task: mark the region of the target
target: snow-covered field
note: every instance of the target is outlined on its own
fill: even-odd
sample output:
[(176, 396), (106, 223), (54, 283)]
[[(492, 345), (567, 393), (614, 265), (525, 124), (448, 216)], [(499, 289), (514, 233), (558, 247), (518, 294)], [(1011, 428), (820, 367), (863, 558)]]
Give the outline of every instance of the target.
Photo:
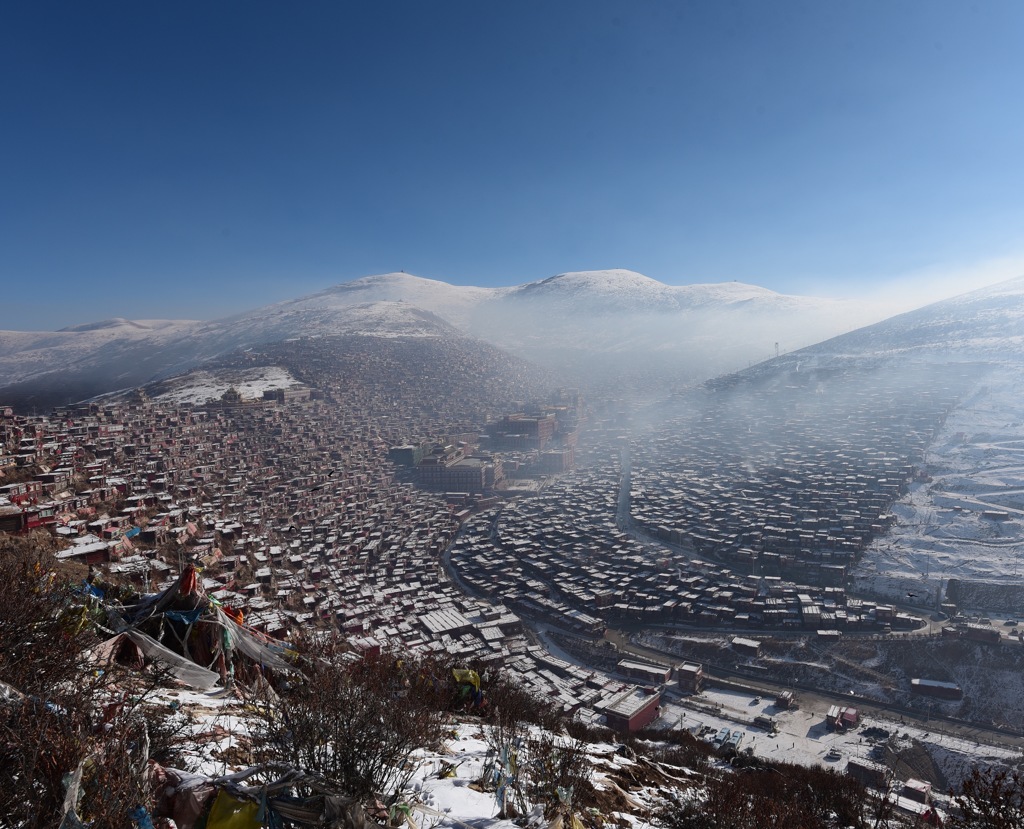
[[(416, 750), (408, 759), (417, 769), (399, 801), (411, 807), (408, 824), (412, 829), (432, 829), (439, 826), (475, 829), (514, 829), (524, 824), (499, 818), (500, 807), (494, 790), (483, 790), (479, 784), (495, 761), (485, 737), (485, 721), (469, 718), (453, 720), (450, 735), (440, 751)], [(249, 742), (250, 720), (238, 700), (231, 696), (219, 697), (183, 690), (164, 690), (158, 695), (161, 702), (174, 705), (194, 718), (189, 730), (194, 751), (189, 756), (190, 771), (203, 777), (216, 778), (238, 771), (248, 765), (244, 760)], [(587, 759), (595, 769), (590, 781), (599, 790), (614, 790), (632, 803), (637, 812), (645, 812), (656, 805), (654, 793), (640, 788), (627, 796), (608, 777), (608, 773), (636, 762), (616, 753), (616, 744), (592, 743), (586, 746)], [(614, 812), (609, 817), (629, 824), (637, 822), (635, 814)], [(539, 812), (526, 820), (528, 826), (548, 827)]]
[(220, 370), (213, 372), (198, 370), (166, 382), (171, 387), (156, 396), (158, 400), (179, 403), (204, 403), (211, 399), (219, 399), (230, 387), (236, 389), (244, 400), (260, 399), (265, 391), (288, 388), (299, 383), (286, 369), (274, 366), (239, 370)]
[(912, 592), (923, 606), (950, 577), (1020, 585), (1024, 568), (1024, 372), (1007, 367), (986, 378), (973, 395), (951, 413), (924, 460), (932, 481), (914, 484), (910, 493), (893, 507), (898, 520), (892, 530), (868, 549), (856, 575), (853, 591), (901, 598)]
[[(1019, 752), (980, 745), (974, 742), (885, 721), (863, 723), (860, 729), (843, 735), (827, 730), (821, 712), (800, 710), (778, 711), (767, 697), (756, 702), (749, 694), (717, 690), (665, 704), (657, 726), (699, 732), (702, 728), (739, 730), (743, 735), (741, 750), (750, 748), (755, 755), (771, 760), (823, 766), (841, 771), (852, 758), (869, 760), (874, 740), (863, 732), (869, 727), (883, 728), (890, 734), (889, 749), (899, 754), (927, 751), (940, 774), (953, 785), (975, 766), (1019, 761)], [(400, 800), (411, 809), (409, 825), (415, 829), (433, 829), (437, 827), (469, 827), (473, 829), (511, 829), (518, 824), (498, 817), (500, 809), (495, 792), (480, 786), (494, 761), (486, 737), (487, 722), (471, 718), (453, 720), (450, 735), (440, 751), (418, 750), (408, 759), (418, 768)], [(217, 777), (244, 768), (248, 731), (247, 717), (236, 699), (220, 699), (185, 691), (165, 692), (165, 700), (195, 714), (192, 730), (196, 752), (190, 765), (203, 777)], [(624, 826), (643, 824), (664, 793), (652, 785), (631, 786), (627, 794), (614, 779), (639, 761), (618, 750), (616, 743), (597, 742), (586, 744), (587, 759), (593, 770), (590, 780), (596, 789), (605, 793), (623, 809), (605, 816)], [(701, 773), (677, 768), (672, 779), (683, 787), (700, 783)], [(775, 717), (779, 733), (772, 735), (750, 723), (759, 714)], [(546, 826), (538, 817), (525, 825)], [(716, 707), (720, 714), (708, 713)]]
[[(958, 781), (974, 767), (1019, 761), (1021, 754), (1017, 750), (987, 745), (971, 740), (904, 724), (897, 719), (864, 721), (860, 728), (843, 734), (826, 728), (824, 712), (819, 710), (778, 710), (771, 696), (765, 696), (755, 703), (753, 695), (735, 691), (712, 689), (692, 698), (685, 698), (663, 704), (661, 717), (653, 727), (677, 727), (696, 732), (701, 728), (740, 730), (743, 735), (741, 749), (750, 748), (755, 755), (768, 760), (829, 767), (842, 771), (850, 759), (872, 760), (871, 752), (876, 740), (865, 737), (864, 729), (874, 726), (891, 732), (898, 746), (915, 742), (923, 746), (949, 782)], [(758, 714), (776, 719), (778, 733), (772, 736), (763, 728), (752, 724)], [(711, 713), (714, 707), (720, 708), (720, 714)]]

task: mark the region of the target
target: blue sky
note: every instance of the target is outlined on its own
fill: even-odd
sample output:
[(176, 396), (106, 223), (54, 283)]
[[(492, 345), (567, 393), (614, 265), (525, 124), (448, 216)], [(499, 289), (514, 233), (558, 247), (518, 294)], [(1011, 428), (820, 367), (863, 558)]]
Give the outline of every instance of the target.
[(787, 293), (928, 298), (1024, 273), (1024, 111), (1019, 102), (1024, 69), (1024, 2), (886, 2), (538, 1), (109, 3), (5, 3), (0, 13), (0, 273), (4, 286), (0, 329), (45, 329), (110, 317), (211, 318), (375, 273), (399, 270), (461, 284), (512, 285), (570, 270), (628, 267), (670, 284), (740, 280)]

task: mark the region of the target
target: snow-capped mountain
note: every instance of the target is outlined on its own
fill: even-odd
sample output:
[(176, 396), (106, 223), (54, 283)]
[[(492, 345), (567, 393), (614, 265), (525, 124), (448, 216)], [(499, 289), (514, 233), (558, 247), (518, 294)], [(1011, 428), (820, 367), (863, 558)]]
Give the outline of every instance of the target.
[(334, 286), (314, 294), (277, 304), (268, 308), (311, 309), (321, 310), (345, 308), (379, 302), (400, 302), (431, 313), (457, 327), (466, 327), (479, 305), (492, 299), (509, 289), (482, 288), (467, 286), (458, 286), (401, 272), (370, 276)]
[(354, 334), (417, 337), (474, 337), (550, 367), (586, 374), (601, 373), (608, 379), (631, 375), (639, 364), (649, 373), (667, 372), (677, 379), (701, 379), (769, 356), (777, 346), (785, 351), (811, 344), (857, 324), (877, 320), (877, 311), (853, 302), (786, 296), (739, 282), (705, 285), (671, 286), (626, 269), (567, 273), (513, 287), (487, 288), (454, 285), (399, 272), (372, 276), (337, 285), (319, 292), (209, 322), (112, 320), (50, 332), (0, 332), (0, 399), (24, 399), (41, 390), (61, 389), (59, 398), (71, 400), (114, 389), (131, 387), (199, 365), (204, 361), (235, 350), (293, 338)]
[(101, 351), (111, 353), (143, 345), (148, 349), (156, 349), (188, 333), (197, 324), (193, 321), (171, 320), (147, 320), (133, 321), (117, 318), (109, 320), (67, 328), (54, 332), (32, 332), (0, 331), (0, 384), (7, 385), (59, 367), (76, 364), (93, 353)]
[(633, 377), (643, 374), (657, 384), (657, 377), (672, 385), (702, 379), (763, 360), (778, 350), (789, 351), (878, 319), (878, 310), (855, 302), (780, 295), (766, 289), (738, 282), (670, 286), (626, 269), (567, 273), (503, 291), (479, 306), (472, 330), (513, 352), (538, 362), (563, 366), (596, 382), (628, 385)]
[(891, 359), (901, 357), (940, 358), (953, 360), (1020, 361), (1024, 353), (1024, 276), (928, 305), (811, 346), (792, 356), (794, 360), (808, 355), (823, 359), (852, 356)]
[(367, 297), (362, 302), (350, 304), (327, 304), (308, 298), (280, 303), (198, 326), (192, 335), (208, 343), (208, 347), (218, 354), (235, 348), (299, 337), (312, 337), (351, 334), (424, 337), (461, 336), (459, 330), (431, 311), (406, 302), (391, 300), (372, 300)]
[[(569, 272), (507, 290), (502, 296), (513, 301), (523, 300), (580, 304), (595, 310), (620, 312), (624, 310), (632, 312), (648, 311), (663, 313), (713, 306), (720, 307), (757, 300), (778, 301), (784, 297), (767, 289), (737, 282), (680, 286), (670, 286), (630, 270), (613, 269), (600, 271)], [(815, 303), (812, 298), (798, 298), (801, 303)]]

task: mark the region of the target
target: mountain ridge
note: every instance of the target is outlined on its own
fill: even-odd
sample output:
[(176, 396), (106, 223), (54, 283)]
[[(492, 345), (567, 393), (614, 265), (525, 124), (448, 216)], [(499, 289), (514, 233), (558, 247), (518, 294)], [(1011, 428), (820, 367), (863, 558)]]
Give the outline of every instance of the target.
[(651, 383), (661, 376), (668, 385), (694, 382), (760, 362), (780, 351), (791, 352), (831, 338), (853, 326), (878, 321), (878, 310), (854, 301), (785, 295), (745, 282), (669, 285), (628, 269), (569, 271), (520, 285), (491, 288), (453, 284), (402, 272), (371, 275), (325, 288), (317, 292), (208, 321), (128, 320), (119, 317), (68, 327), (59, 332), (0, 332), (0, 399), (46, 390), (47, 384), (62, 383), (82, 397), (144, 383), (201, 365), (204, 361), (241, 349), (294, 338), (345, 335), (465, 338), (487, 342), (519, 357), (605, 385), (630, 382), (640, 365)]

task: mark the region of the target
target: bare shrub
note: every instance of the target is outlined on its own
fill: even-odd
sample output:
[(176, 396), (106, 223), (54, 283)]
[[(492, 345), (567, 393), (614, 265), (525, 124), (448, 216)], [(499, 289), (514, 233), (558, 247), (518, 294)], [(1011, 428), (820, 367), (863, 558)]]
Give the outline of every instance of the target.
[(539, 805), (548, 820), (560, 811), (565, 815), (578, 802), (590, 796), (590, 765), (585, 752), (586, 742), (583, 735), (571, 736), (565, 731), (572, 723), (540, 699), (528, 692), (508, 673), (499, 673), (488, 681), (487, 694), (490, 704), (483, 730), (492, 762), (485, 766), (483, 784), (497, 790), (503, 813), (506, 817), (527, 812)]
[(543, 807), (545, 819), (552, 819), (557, 813), (568, 814), (580, 803), (585, 802), (592, 793), (591, 778), (591, 768), (584, 741), (542, 730), (528, 742), (529, 794), (530, 801)]
[(1018, 829), (1024, 825), (1024, 773), (1017, 769), (974, 769), (962, 785), (960, 793), (953, 798), (953, 803), (958, 812), (950, 821), (950, 826), (956, 829)]
[(614, 742), (618, 737), (617, 733), (606, 726), (592, 724), (576, 718), (566, 718), (564, 726), (566, 733), (573, 738), (588, 742), (598, 743), (603, 742)]
[(306, 678), (286, 680), (260, 707), (261, 723), (256, 735), (256, 754), (269, 762), (286, 762), (321, 777), (340, 793), (363, 800), (379, 797), (391, 805), (417, 770), (411, 757), (417, 749), (438, 747), (445, 734), (446, 706), (449, 684), (435, 664), (387, 654), (355, 658), (338, 639), (310, 641), (298, 645), (305, 658), (301, 666)]
[(535, 721), (539, 702), (517, 682), (505, 674), (498, 674), (488, 684), (487, 695), (490, 703), (487, 721), (484, 730), (486, 741), (491, 751), (498, 757), (522, 746), (529, 732), (529, 724)]
[(715, 754), (714, 748), (704, 741), (698, 739), (688, 731), (681, 729), (659, 730), (644, 729), (626, 740), (626, 744), (636, 748), (638, 740), (648, 740), (656, 743), (660, 746), (649, 750), (657, 760), (671, 765), (699, 771), (707, 770), (710, 758)]
[(659, 812), (658, 823), (671, 829), (788, 829), (835, 829), (842, 827), (865, 829), (873, 825), (867, 812), (868, 800), (863, 787), (851, 778), (830, 771), (787, 764), (762, 764), (708, 778), (704, 787), (690, 790), (682, 797)]
[(0, 683), (0, 814), (3, 824), (33, 829), (60, 825), (63, 816), (66, 784), (76, 773), (80, 783), (79, 815), (97, 829), (130, 826), (130, 813), (149, 804), (146, 770), (149, 748), (147, 719), (159, 723), (161, 714), (142, 710), (152, 689), (163, 680), (159, 677), (132, 675), (115, 665), (98, 671), (84, 652), (98, 641), (92, 633), (88, 605), (73, 584), (57, 575), (43, 544), (36, 546), (32, 540), (4, 538), (0, 560)]

